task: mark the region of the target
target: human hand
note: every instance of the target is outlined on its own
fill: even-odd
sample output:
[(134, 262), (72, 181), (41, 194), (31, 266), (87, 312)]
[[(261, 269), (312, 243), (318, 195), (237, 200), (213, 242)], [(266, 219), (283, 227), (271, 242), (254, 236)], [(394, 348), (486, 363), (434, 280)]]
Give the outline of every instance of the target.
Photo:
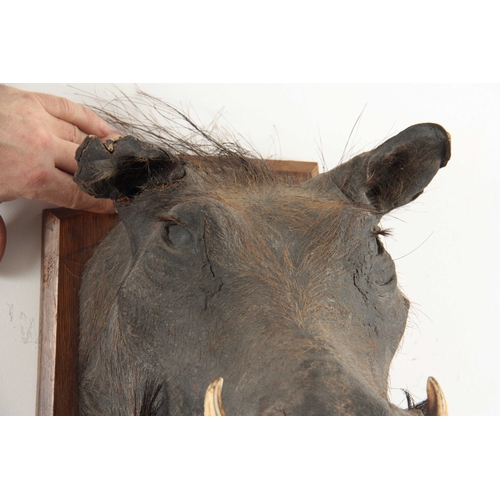
[[(114, 209), (111, 200), (98, 200), (82, 192), (73, 181), (73, 174), (77, 171), (76, 151), (87, 135), (96, 135), (104, 140), (116, 135), (104, 121), (87, 108), (66, 99), (46, 94), (28, 92), (0, 85), (0, 202), (21, 198), (36, 199), (64, 207), (101, 213), (113, 213)], [(0, 220), (0, 260), (3, 254), (6, 236), (4, 222)]]

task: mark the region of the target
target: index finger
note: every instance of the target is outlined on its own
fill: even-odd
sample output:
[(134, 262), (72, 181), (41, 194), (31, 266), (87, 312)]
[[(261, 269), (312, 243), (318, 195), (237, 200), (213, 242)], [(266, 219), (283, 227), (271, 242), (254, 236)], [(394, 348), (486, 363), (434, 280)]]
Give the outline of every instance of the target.
[(32, 198), (37, 199), (60, 206), (70, 208), (74, 210), (82, 210), (100, 213), (115, 213), (113, 202), (109, 199), (97, 199), (83, 192), (75, 183), (72, 176), (56, 168), (52, 171), (50, 176), (46, 177), (44, 184), (35, 191)]
[(102, 119), (89, 109), (79, 104), (64, 98), (48, 94), (36, 93), (35, 95), (48, 113), (55, 117), (73, 124), (85, 133), (102, 137), (107, 136), (111, 131), (109, 125)]

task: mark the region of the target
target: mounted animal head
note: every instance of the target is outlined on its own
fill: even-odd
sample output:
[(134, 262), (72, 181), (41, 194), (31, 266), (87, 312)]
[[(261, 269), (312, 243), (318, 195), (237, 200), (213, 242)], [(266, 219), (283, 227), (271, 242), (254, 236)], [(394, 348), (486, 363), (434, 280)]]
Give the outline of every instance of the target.
[(174, 153), (168, 144), (153, 145), (130, 136), (103, 144), (96, 138), (88, 137), (76, 153), (80, 168), (74, 179), (84, 191), (96, 197), (113, 199), (122, 222), (106, 239), (92, 259), (85, 276), (82, 291), (80, 355), (80, 409), (82, 414), (134, 414), (203, 415), (206, 387), (208, 412), (223, 413), (220, 402), (221, 378), (225, 380), (223, 402), (228, 415), (359, 415), (446, 414), (446, 403), (436, 380), (428, 379), (428, 401), (405, 412), (388, 402), (387, 389), (389, 367), (405, 330), (409, 303), (397, 286), (395, 265), (379, 237), (385, 233), (379, 226), (382, 216), (416, 199), (450, 157), (450, 137), (444, 129), (435, 123), (412, 126), (373, 150), (360, 155), (304, 184), (294, 185), (273, 174), (263, 162), (223, 147), (217, 158)]

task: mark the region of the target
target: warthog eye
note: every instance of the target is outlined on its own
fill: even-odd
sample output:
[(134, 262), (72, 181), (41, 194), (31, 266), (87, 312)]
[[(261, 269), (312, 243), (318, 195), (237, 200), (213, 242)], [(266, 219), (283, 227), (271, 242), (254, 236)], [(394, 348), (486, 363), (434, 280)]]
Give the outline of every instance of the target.
[(165, 222), (165, 232), (167, 237), (167, 241), (171, 244), (175, 246), (187, 246), (192, 242), (192, 238), (190, 233), (183, 224), (176, 220), (172, 218), (168, 217), (163, 217), (159, 219)]
[(391, 236), (391, 231), (389, 230), (385, 230), (380, 228), (376, 228), (375, 230), (374, 228), (373, 235), (375, 236), (377, 245), (377, 251), (378, 255), (381, 255), (385, 250), (384, 246), (381, 240), (380, 241), (380, 236), (384, 237)]
[(385, 249), (380, 237), (386, 237), (391, 235), (390, 230), (386, 230), (376, 227), (372, 232), (373, 238), (370, 243), (370, 248), (372, 252), (372, 256), (375, 257), (370, 272), (373, 273), (372, 282), (377, 284), (381, 290), (391, 291), (396, 287), (397, 281), (394, 263), (392, 259)]
[(166, 227), (167, 231), (168, 238), (173, 245), (178, 246), (185, 246), (190, 244), (192, 240), (191, 235), (188, 230), (184, 227), (179, 225), (171, 225)]

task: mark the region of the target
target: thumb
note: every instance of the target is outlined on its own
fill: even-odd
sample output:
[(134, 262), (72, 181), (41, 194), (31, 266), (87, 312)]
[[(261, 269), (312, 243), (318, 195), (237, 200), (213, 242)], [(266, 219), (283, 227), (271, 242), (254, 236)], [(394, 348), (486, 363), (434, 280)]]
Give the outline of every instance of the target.
[(1, 261), (4, 254), (6, 244), (6, 240), (7, 236), (6, 227), (2, 217), (0, 215), (0, 261)]

